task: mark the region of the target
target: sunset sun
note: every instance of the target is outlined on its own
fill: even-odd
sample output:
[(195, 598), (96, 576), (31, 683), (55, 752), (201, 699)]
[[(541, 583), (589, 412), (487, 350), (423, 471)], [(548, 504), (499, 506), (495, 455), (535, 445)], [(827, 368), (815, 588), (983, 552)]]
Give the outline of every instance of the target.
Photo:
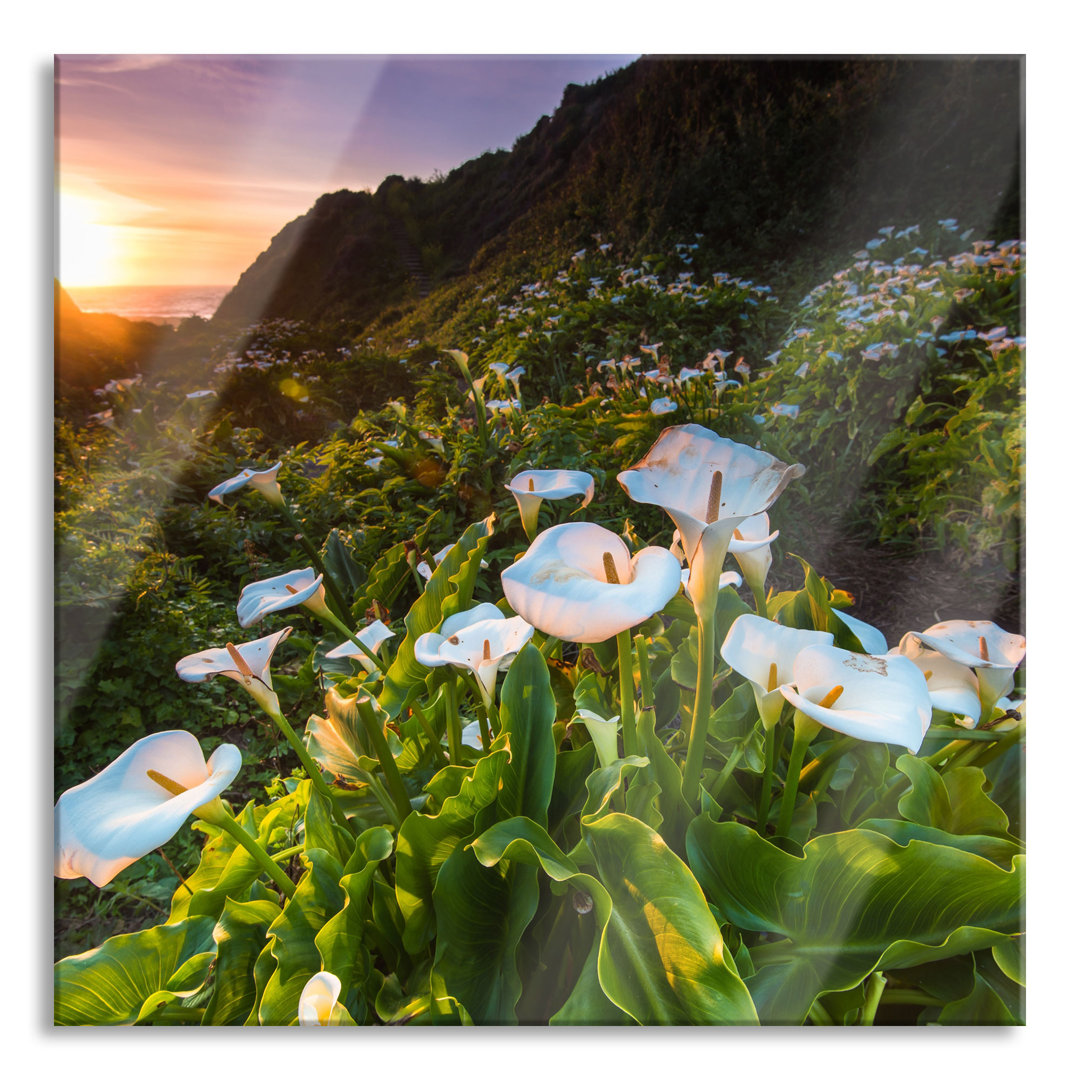
[(58, 277), (65, 286), (98, 286), (112, 284), (116, 279), (119, 260), (119, 245), (116, 227), (103, 223), (101, 208), (85, 197), (61, 191), (59, 198), (59, 260)]

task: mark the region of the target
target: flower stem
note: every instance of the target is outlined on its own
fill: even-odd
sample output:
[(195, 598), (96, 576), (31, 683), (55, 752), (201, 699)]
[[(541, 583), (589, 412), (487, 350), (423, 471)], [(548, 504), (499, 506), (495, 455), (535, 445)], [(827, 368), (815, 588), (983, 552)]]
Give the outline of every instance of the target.
[(651, 676), (648, 664), (648, 654), (646, 640), (644, 634), (637, 634), (634, 640), (637, 656), (639, 676), (643, 709), (650, 709), (654, 707), (654, 697)]
[(227, 811), (207, 818), (213, 824), (222, 828), (257, 861), (286, 897), (291, 898), (295, 892), (295, 885), (278, 865), (248, 832)]
[(331, 789), (324, 779), (320, 768), (310, 755), (302, 741), (280, 710), (275, 711), (265, 710), (296, 753), (315, 787), (328, 801), (336, 821), (351, 834), (352, 831), (343, 812), (334, 799)]
[(800, 789), (807, 790), (817, 782), (827, 768), (846, 754), (859, 741), (847, 735), (836, 740), (822, 753), (815, 758), (802, 769), (799, 780)]
[(704, 762), (706, 734), (712, 705), (712, 689), (715, 670), (714, 652), (715, 620), (710, 612), (706, 617), (698, 616), (698, 664), (695, 701), (693, 712), (682, 787), (683, 796), (691, 806), (697, 805), (701, 774)]
[(756, 615), (767, 619), (767, 602), (765, 594), (763, 582), (752, 582), (751, 587), (755, 602)]
[(777, 826), (777, 835), (787, 837), (793, 816), (799, 784), (799, 777), (805, 752), (821, 726), (797, 710), (794, 719), (794, 736), (791, 754), (789, 758), (782, 801)]
[(619, 633), (616, 637), (617, 644), (620, 692), (620, 712), (625, 752), (626, 756), (636, 756), (639, 752), (638, 747), (634, 706), (635, 696), (633, 672), (633, 657), (630, 634), (628, 629)]
[(766, 728), (764, 735), (764, 764), (762, 778), (762, 787), (759, 795), (757, 825), (757, 830), (760, 835), (764, 835), (767, 825), (772, 798), (772, 790), (776, 736), (776, 723)]
[(358, 714), (375, 749), (388, 789), (401, 822), (411, 813), (412, 807), (406, 790), (392, 753), (387, 742), (384, 730), (370, 702), (358, 700)]
[(860, 1026), (872, 1026), (880, 1000), (886, 984), (886, 978), (882, 972), (878, 971), (871, 974), (868, 979), (866, 1001), (860, 1015)]
[(446, 714), (446, 729), (450, 760), (450, 764), (456, 766), (460, 764), (461, 753), (460, 732), (460, 720), (457, 709), (456, 694), (456, 675), (452, 675), (446, 680), (444, 701)]

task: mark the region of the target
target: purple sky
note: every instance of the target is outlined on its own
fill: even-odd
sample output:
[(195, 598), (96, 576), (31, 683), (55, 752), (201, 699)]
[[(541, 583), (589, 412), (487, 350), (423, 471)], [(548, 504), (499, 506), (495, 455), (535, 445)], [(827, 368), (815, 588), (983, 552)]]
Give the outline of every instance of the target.
[(566, 82), (588, 83), (631, 62), (635, 56), (167, 56), (58, 56), (56, 65), (58, 186), (60, 190), (60, 279), (71, 284), (141, 283), (170, 284), (232, 283), (287, 221), (305, 212), (322, 193), (342, 188), (373, 189), (390, 173), (427, 178), (491, 149), (506, 148), (558, 106)]

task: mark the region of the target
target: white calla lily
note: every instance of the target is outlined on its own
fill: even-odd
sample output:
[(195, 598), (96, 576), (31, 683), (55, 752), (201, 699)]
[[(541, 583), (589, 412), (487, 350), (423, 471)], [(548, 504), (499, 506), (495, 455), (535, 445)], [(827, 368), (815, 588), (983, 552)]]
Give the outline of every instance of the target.
[(579, 496), (584, 496), (579, 510), (585, 508), (592, 500), (595, 490), (594, 478), (588, 472), (573, 470), (526, 470), (517, 474), (505, 487), (515, 496), (525, 533), (530, 539), (535, 538), (540, 505), (545, 499), (558, 500)]
[(676, 524), (691, 569), (688, 593), (700, 617), (710, 616), (715, 609), (718, 579), (735, 529), (749, 518), (768, 509), (790, 481), (806, 472), (801, 464), (788, 465), (769, 454), (718, 436), (702, 426), (690, 424), (667, 428), (644, 457), (635, 465), (616, 477), (628, 496), (636, 502), (661, 506)]
[(242, 589), (237, 606), (237, 614), (240, 626), (246, 628), (258, 622), (268, 614), (302, 605), (321, 617), (329, 616), (330, 612), (325, 599), (322, 574), (316, 575), (312, 567), (301, 570), (293, 571), (272, 578), (250, 583)]
[(175, 664), (176, 674), (185, 682), (205, 682), (217, 675), (223, 675), (234, 680), (252, 695), (262, 708), (272, 713), (280, 711), (278, 700), (273, 690), (269, 667), (272, 656), (277, 646), (293, 632), (291, 626), (256, 640), (236, 645), (230, 642), (223, 648), (212, 648), (188, 655)]
[[(120, 871), (173, 838), (189, 815), (215, 803), (235, 778), (241, 766), (241, 750), (230, 744), (221, 744), (207, 761), (194, 734), (176, 729), (152, 734), (136, 742), (96, 776), (61, 794), (54, 811), (55, 842), (54, 873), (59, 878), (86, 877), (100, 887), (112, 880)], [(212, 820), (218, 813), (210, 811), (204, 814)]]
[[(728, 587), (739, 588), (743, 583), (743, 578), (737, 571), (725, 571), (719, 576), (718, 583), (718, 590)], [(680, 580), (684, 589), (688, 589), (689, 583), (690, 570), (687, 568), (680, 571)]]
[(208, 492), (208, 498), (223, 505), (224, 501), (222, 497), (249, 485), (254, 488), (273, 505), (284, 506), (284, 498), (277, 480), (277, 475), (283, 463), (279, 462), (269, 469), (262, 471), (246, 469), (239, 474), (217, 485)]
[(831, 646), (834, 639), (831, 633), (785, 626), (754, 614), (746, 613), (734, 620), (720, 648), (722, 659), (752, 684), (756, 702), (765, 730), (772, 728), (780, 718), (785, 699), (780, 689), (781, 685), (793, 681), (795, 660), (802, 650), (811, 646)]
[(917, 753), (931, 720), (932, 706), (924, 673), (905, 655), (870, 656), (826, 645), (814, 645), (800, 651), (794, 660), (792, 682), (781, 685), (781, 693), (804, 715), (824, 727), (863, 740), (904, 746), (913, 754)]
[(648, 619), (665, 605), (680, 589), (680, 563), (666, 548), (647, 547), (632, 557), (620, 536), (596, 524), (583, 522), (558, 525), (539, 534), (522, 557), (502, 573), (502, 584), (507, 600), (515, 611), (544, 633), (568, 641), (588, 643), (602, 642)]
[(989, 620), (947, 620), (935, 624), (922, 632), (908, 632), (899, 643), (900, 654), (910, 657), (922, 647), (927, 647), (958, 663), (973, 669), (978, 680), (981, 712), (986, 717), (1000, 697), (1012, 690), (1015, 670), (1026, 654), (1026, 641), (1023, 636), (1009, 633)]
[[(396, 636), (381, 620), (374, 620), (356, 634), (358, 640), (376, 655), (383, 644)], [(326, 653), (327, 659), (356, 658), (369, 674), (376, 670), (376, 666), (357, 644), (351, 641), (347, 641)]]
[(428, 667), (437, 667), (449, 664), (472, 671), (478, 681), (486, 708), (492, 704), (498, 671), (508, 669), (517, 654), (532, 636), (534, 627), (518, 616), (507, 618), (494, 604), (484, 603), (446, 618), (438, 632), (425, 633), (417, 639), (414, 649), (416, 661)]
[(579, 708), (575, 719), (580, 719), (585, 725), (594, 744), (600, 766), (604, 769), (619, 759), (618, 744), (619, 716), (605, 718), (591, 710)]
[(729, 547), (747, 582), (756, 595), (764, 590), (764, 584), (772, 562), (771, 544), (779, 535), (778, 529), (771, 531), (768, 514), (763, 512), (748, 517), (734, 529)]
[(335, 1008), (341, 993), (341, 983), (339, 978), (331, 972), (322, 971), (309, 979), (301, 992), (298, 1005), (298, 1021), (300, 1026), (330, 1026)]
[[(452, 549), (454, 545), (448, 544), (431, 556), (434, 567), (426, 560), (420, 560), (417, 565), (417, 571), (424, 580), (430, 580), (438, 566)], [(486, 560), (481, 559), (481, 568), (487, 569), (489, 564)]]
[(976, 726), (981, 712), (978, 679), (970, 668), (953, 660), (934, 650), (924, 647), (902, 654), (899, 648), (889, 650), (889, 655), (907, 655), (924, 675), (933, 708), (956, 716), (960, 725), (969, 728)]

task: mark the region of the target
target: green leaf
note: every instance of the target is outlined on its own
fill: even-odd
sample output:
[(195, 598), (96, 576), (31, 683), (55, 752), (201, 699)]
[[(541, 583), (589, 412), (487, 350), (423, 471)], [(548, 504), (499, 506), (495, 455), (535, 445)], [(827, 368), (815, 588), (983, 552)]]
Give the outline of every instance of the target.
[(612, 914), (603, 930), (599, 958), (599, 981), (609, 998), (642, 1024), (753, 1024), (758, 1019), (749, 992), (738, 975), (702, 891), (690, 870), (651, 829), (627, 815), (615, 813), (582, 825), (585, 842), (595, 862), (600, 880), (611, 897)]
[(205, 967), (198, 958), (212, 956), (215, 950), (213, 917), (200, 916), (109, 939), (96, 949), (58, 961), (54, 967), (54, 1023), (61, 1026), (110, 1025), (129, 1025), (151, 1016), (155, 1009), (190, 996), (201, 984), (201, 978), (192, 986), (173, 985), (174, 976), (194, 958), (199, 969)]
[(351, 600), (355, 593), (366, 581), (366, 577), (347, 546), (342, 539), (340, 531), (335, 528), (330, 531), (326, 539), (323, 550), (323, 559), (327, 572), (341, 585), (345, 597)]
[(296, 1021), (300, 995), (308, 980), (321, 970), (321, 956), (315, 944), (316, 935), (329, 919), (341, 909), (345, 895), (339, 883), (342, 866), (320, 847), (303, 852), (301, 858), (310, 866), (298, 883), (295, 892), (269, 930), (271, 953), (277, 965), (268, 980), (258, 1008), (258, 1022), (265, 1026), (288, 1026)]
[[(552, 727), (555, 720), (555, 702), (551, 691), (547, 665), (538, 649), (529, 642), (518, 654), (511, 665), (503, 685), (500, 708), (501, 732), (508, 736), (510, 757), (503, 771), (497, 802), (500, 817), (528, 816), (545, 827), (554, 782), (556, 751)], [(469, 1009), (475, 1021), (477, 1014)]]
[(859, 827), (886, 835), (899, 844), (905, 845), (911, 840), (920, 840), (930, 843), (943, 845), (972, 853), (986, 859), (1007, 870), (1011, 868), (1012, 861), (1016, 856), (1024, 854), (1024, 846), (1013, 840), (972, 834), (957, 835), (927, 826), (893, 819), (868, 819), (861, 822)]
[(961, 767), (949, 770), (943, 776), (920, 758), (905, 753), (897, 759), (896, 767), (911, 779), (912, 788), (899, 799), (898, 810), (907, 820), (956, 834), (1007, 835), (1009, 822), (1005, 814), (982, 790), (987, 782), (982, 770), (972, 767)]
[(425, 680), (431, 671), (415, 659), (415, 641), (425, 633), (438, 630), (444, 619), (468, 606), (487, 541), (494, 529), (494, 515), (488, 518), (469, 527), (436, 569), (422, 594), (411, 607), (405, 618), (406, 635), (385, 678), (379, 702), (392, 719), (399, 714), (409, 691), (414, 684)]
[(377, 827), (366, 831), (357, 839), (354, 852), (346, 865), (340, 884), (345, 893), (344, 908), (327, 921), (315, 936), (314, 943), (322, 959), (323, 969), (336, 975), (341, 981), (341, 1003), (363, 1021), (366, 1008), (361, 993), (364, 984), (373, 969), (370, 951), (370, 934), (365, 937), (365, 929), (369, 921), (371, 906), (369, 899), (373, 878), (380, 862), (390, 857), (393, 851), (393, 837), (388, 829)]
[(501, 735), (487, 756), (479, 760), (471, 770), (453, 765), (440, 771), (428, 785), (428, 790), (444, 788), (452, 780), (455, 793), (445, 795), (437, 815), (413, 813), (403, 822), (398, 834), (396, 852), (396, 899), (405, 921), (403, 943), (410, 955), (423, 951), (434, 930), (433, 890), (441, 864), (473, 834), (475, 818), (478, 812), (495, 801), (503, 770), (510, 759), (506, 741)]
[[(1004, 936), (1017, 932), (1022, 915), (1023, 856), (1017, 857), (1010, 872), (966, 851), (913, 839), (903, 847), (876, 831), (856, 829), (817, 837), (806, 844), (803, 857), (790, 856), (742, 824), (697, 818), (690, 827), (687, 841), (690, 866), (722, 916), (740, 929), (775, 934), (791, 941), (763, 946), (751, 951), (759, 973), (748, 982), (763, 1019), (776, 1023), (801, 1023), (818, 992), (848, 989), (872, 972), (938, 959), (999, 943)], [(769, 968), (783, 967), (783, 978)], [(779, 982), (782, 996), (772, 996)]]
[(224, 911), (212, 933), (217, 946), (217, 958), (214, 970), (213, 992), (202, 1021), (204, 1026), (242, 1024), (255, 1004), (254, 966), (267, 941), (267, 929), (280, 913), (280, 908), (273, 902), (260, 899), (243, 903), (226, 898)]

